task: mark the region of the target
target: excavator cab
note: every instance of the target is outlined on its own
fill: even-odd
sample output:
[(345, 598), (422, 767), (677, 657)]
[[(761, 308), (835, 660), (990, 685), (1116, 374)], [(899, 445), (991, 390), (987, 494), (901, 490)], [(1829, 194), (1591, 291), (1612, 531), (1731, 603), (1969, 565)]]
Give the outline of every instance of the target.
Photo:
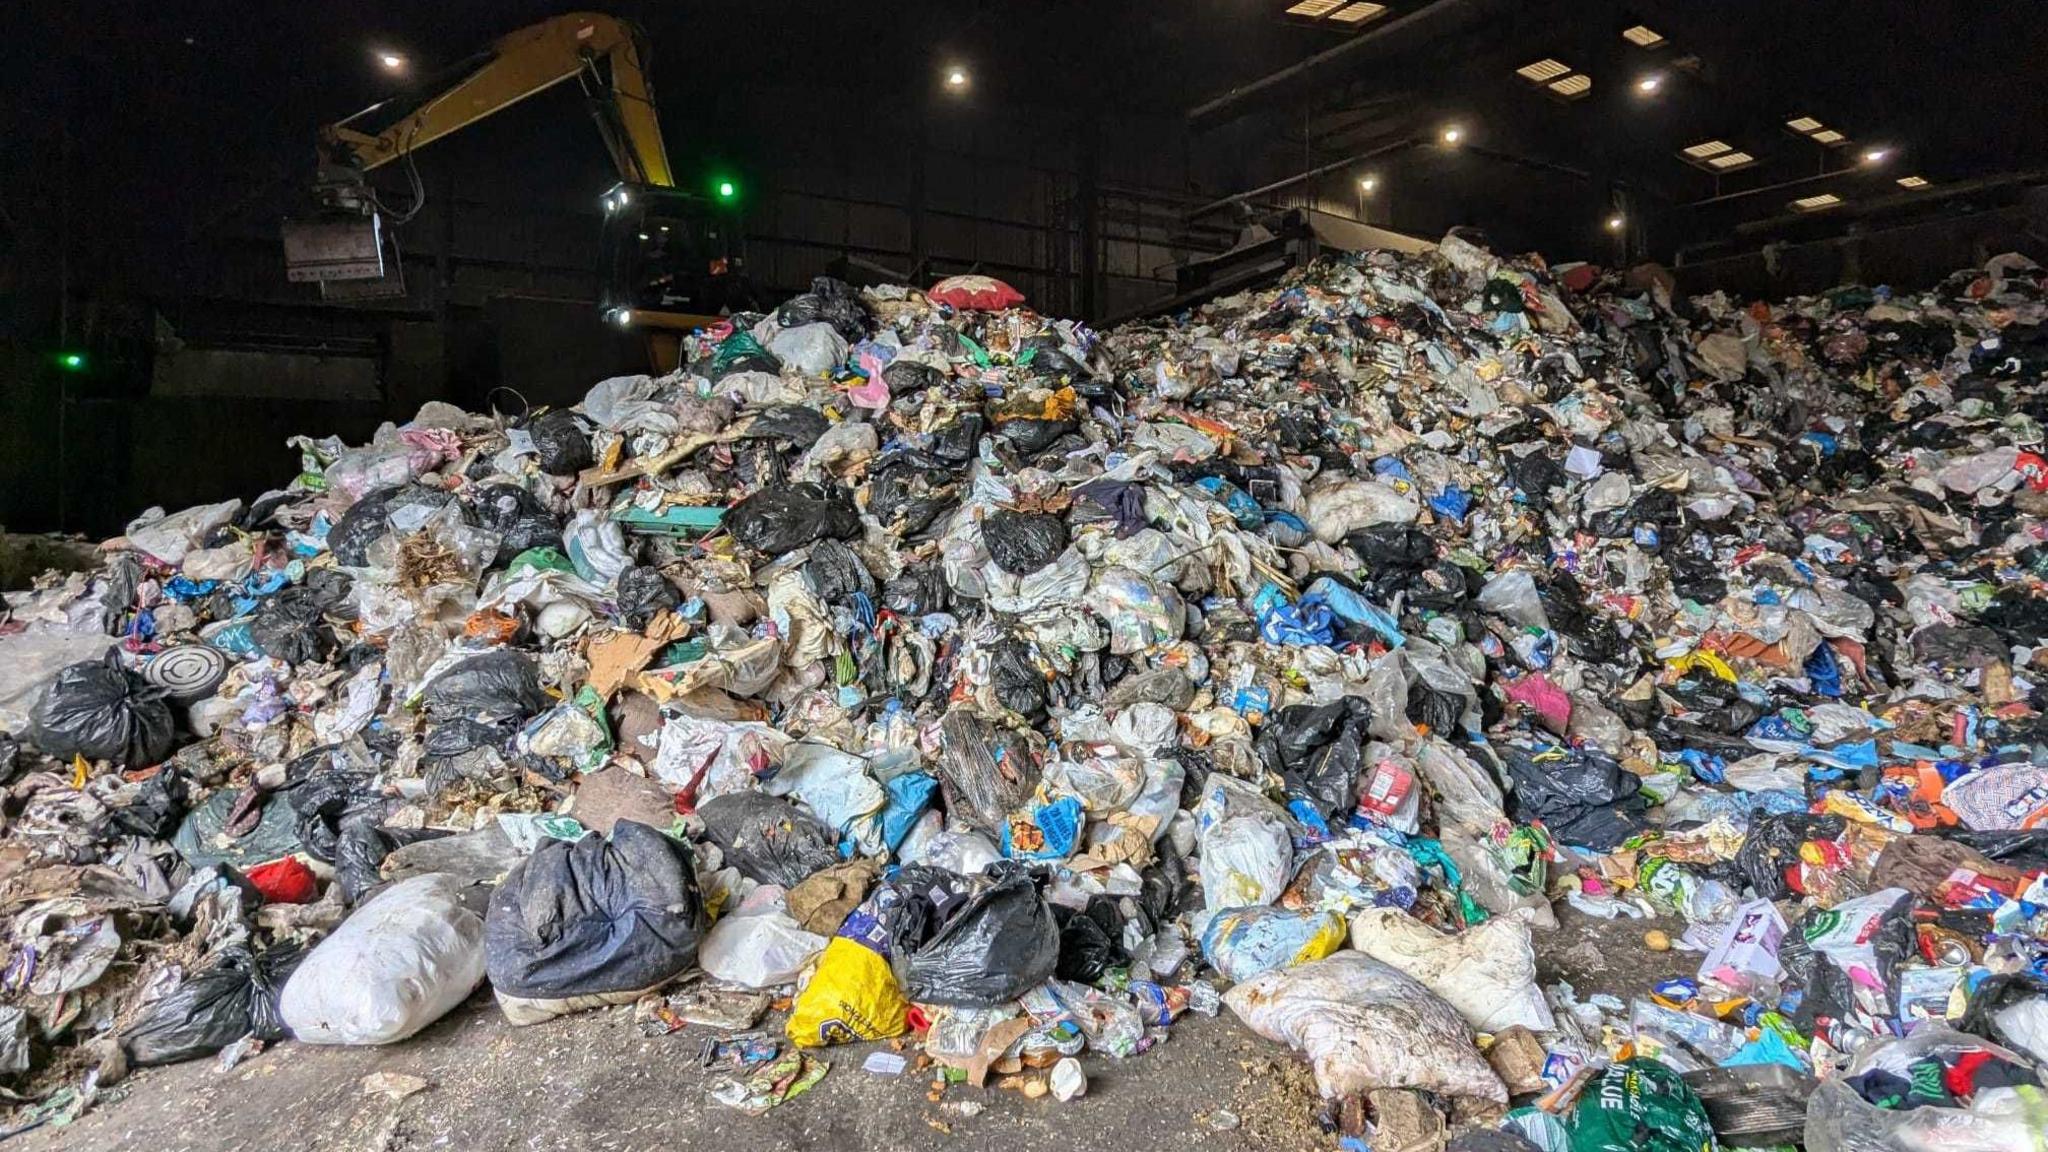
[(601, 306), (607, 318), (624, 327), (651, 327), (679, 332), (714, 323), (720, 314), (763, 306), (744, 269), (741, 219), (736, 212), (705, 197), (671, 188), (621, 183), (604, 196), (605, 217), (601, 245)]
[[(741, 264), (742, 227), (731, 203), (715, 203), (676, 189), (644, 63), (650, 55), (637, 28), (611, 15), (583, 12), (557, 16), (505, 35), (455, 70), (453, 81), (441, 89), (379, 104), (321, 129), (314, 195), (321, 208), (318, 217), (287, 222), (284, 233), (289, 278), (318, 284), (328, 298), (402, 294), (404, 289), (393, 229), (408, 220), (425, 194), (408, 160), (419, 148), (561, 83), (577, 82), (622, 181), (608, 194), (600, 260), (602, 313), (620, 327), (644, 329), (656, 370), (675, 368), (683, 334), (715, 322), (721, 312), (761, 306)], [(414, 188), (405, 208), (387, 211), (366, 179), (370, 173), (401, 160)], [(720, 188), (720, 201), (732, 200), (730, 184)]]

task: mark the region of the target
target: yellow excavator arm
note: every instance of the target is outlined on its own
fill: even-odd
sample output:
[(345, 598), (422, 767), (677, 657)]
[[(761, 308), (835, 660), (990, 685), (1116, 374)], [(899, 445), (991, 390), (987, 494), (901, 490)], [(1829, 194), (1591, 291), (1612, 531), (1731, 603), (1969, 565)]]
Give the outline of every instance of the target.
[(673, 188), (674, 184), (645, 67), (645, 48), (633, 27), (616, 17), (595, 13), (568, 13), (513, 32), (493, 41), (475, 70), (375, 135), (349, 126), (375, 108), (320, 130), (323, 153), (334, 160), (347, 160), (366, 172), (400, 159), (408, 153), (567, 80), (582, 79), (603, 135), (624, 183)]

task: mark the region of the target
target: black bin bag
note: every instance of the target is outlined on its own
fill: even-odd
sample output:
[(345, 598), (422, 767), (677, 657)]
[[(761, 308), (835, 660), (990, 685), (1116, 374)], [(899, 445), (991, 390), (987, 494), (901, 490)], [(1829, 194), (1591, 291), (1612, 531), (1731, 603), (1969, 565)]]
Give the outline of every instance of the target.
[(487, 723), (522, 720), (542, 712), (551, 702), (540, 685), (537, 668), (531, 657), (511, 649), (494, 649), (466, 659), (437, 676), (422, 692), (422, 703), (430, 718), (438, 722), (466, 719)]
[(999, 509), (988, 514), (981, 523), (983, 538), (995, 565), (1011, 575), (1023, 576), (1037, 571), (1056, 561), (1068, 545), (1069, 535), (1065, 522), (1053, 515), (1020, 513)]
[(822, 538), (848, 539), (861, 533), (860, 515), (843, 491), (808, 482), (757, 491), (733, 506), (724, 519), (725, 527), (739, 544), (771, 556), (780, 556)]
[(727, 863), (757, 882), (792, 888), (815, 873), (839, 862), (836, 834), (823, 823), (786, 800), (753, 790), (717, 796), (701, 804), (696, 812), (706, 825), (706, 838), (719, 847)]
[(545, 840), (492, 894), (485, 920), (485, 965), (491, 984), (500, 994), (529, 999), (557, 999), (638, 990), (660, 984), (694, 965), (705, 922), (703, 903), (696, 884), (693, 854), (688, 845), (644, 824), (620, 820), (608, 838), (593, 834), (575, 842)]
[(552, 476), (570, 476), (588, 468), (594, 463), (593, 445), (575, 415), (567, 411), (555, 411), (541, 416), (526, 427), (536, 449), (538, 463), (542, 471)]
[(183, 984), (149, 1006), (143, 1017), (120, 1034), (120, 1042), (132, 1063), (143, 1066), (175, 1063), (207, 1056), (250, 1034), (268, 1043), (288, 1035), (277, 1004), (283, 986), (303, 955), (303, 948), (293, 944), (280, 944), (258, 954), (244, 945), (227, 945), (212, 964), (188, 977)]
[(1052, 977), (1059, 963), (1061, 934), (1051, 911), (1030, 876), (1018, 870), (973, 897), (939, 929), (932, 939), (902, 962), (897, 975), (907, 998), (916, 1003), (964, 1007), (995, 1007), (1013, 1000)]
[(116, 653), (111, 650), (103, 661), (87, 661), (65, 667), (52, 679), (32, 711), (30, 737), (46, 755), (61, 759), (82, 756), (89, 760), (109, 760), (131, 768), (158, 763), (174, 749), (175, 722), (163, 690), (120, 666)]
[(1323, 705), (1293, 705), (1278, 710), (1261, 729), (1255, 745), (1263, 764), (1283, 778), (1290, 796), (1308, 800), (1323, 816), (1333, 818), (1355, 807), (1364, 747), (1371, 739), (1368, 730), (1373, 718), (1371, 707), (1363, 698), (1347, 696)]

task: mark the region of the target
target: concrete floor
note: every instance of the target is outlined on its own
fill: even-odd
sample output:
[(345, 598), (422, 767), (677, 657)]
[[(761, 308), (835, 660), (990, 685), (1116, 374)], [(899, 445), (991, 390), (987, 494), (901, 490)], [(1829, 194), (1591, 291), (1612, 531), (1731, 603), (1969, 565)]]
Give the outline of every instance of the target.
[[(1065, 1104), (1011, 1090), (953, 1087), (932, 1104), (924, 1076), (879, 1077), (861, 1070), (872, 1044), (826, 1050), (833, 1069), (811, 1092), (756, 1118), (707, 1100), (706, 1087), (717, 1075), (697, 1068), (698, 1047), (713, 1030), (695, 1026), (658, 1039), (640, 1036), (627, 1006), (515, 1029), (505, 1023), (485, 991), (420, 1035), (391, 1047), (346, 1049), (283, 1043), (223, 1074), (212, 1059), (140, 1072), (113, 1090), (73, 1126), (29, 1132), (8, 1150), (92, 1149), (98, 1152), (276, 1152), (291, 1149), (403, 1152), (422, 1149), (495, 1150), (717, 1148), (723, 1152), (994, 1147), (1009, 1151), (1119, 1152), (1168, 1147), (1234, 1152), (1283, 1152), (1336, 1146), (1313, 1122), (1318, 1102), (1305, 1065), (1241, 1027), (1226, 1010), (1215, 1020), (1184, 1016), (1167, 1043), (1126, 1061), (1083, 1057), (1090, 1081), (1087, 1097)], [(1645, 921), (1610, 923), (1581, 916), (1560, 903), (1561, 928), (1537, 937), (1543, 979), (1567, 978), (1584, 994), (1606, 990), (1625, 997), (1697, 966), (1696, 955), (1648, 952), (1640, 943)], [(423, 1077), (430, 1087), (401, 1101), (363, 1092), (362, 1080), (376, 1071)], [(975, 1117), (960, 1114), (967, 1100), (985, 1106)], [(1683, 924), (1665, 922), (1674, 938)]]

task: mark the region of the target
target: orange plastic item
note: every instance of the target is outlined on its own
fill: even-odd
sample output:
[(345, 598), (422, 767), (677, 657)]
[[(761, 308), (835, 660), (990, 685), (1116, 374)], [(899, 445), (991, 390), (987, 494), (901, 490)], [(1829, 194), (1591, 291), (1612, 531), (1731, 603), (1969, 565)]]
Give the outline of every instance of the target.
[(465, 638), (484, 641), (492, 645), (508, 643), (515, 639), (522, 625), (518, 618), (493, 610), (484, 610), (473, 614), (464, 621), (463, 634)]
[(246, 877), (269, 903), (294, 904), (310, 903), (318, 899), (319, 891), (318, 879), (309, 866), (295, 856), (287, 856), (278, 860), (253, 867), (246, 872)]

